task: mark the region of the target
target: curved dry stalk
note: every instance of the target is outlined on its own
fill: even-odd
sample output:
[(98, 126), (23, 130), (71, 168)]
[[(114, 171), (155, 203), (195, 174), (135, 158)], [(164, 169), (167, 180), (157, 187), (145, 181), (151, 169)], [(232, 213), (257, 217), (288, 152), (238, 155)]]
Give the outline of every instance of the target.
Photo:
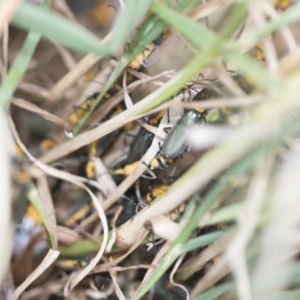
[(170, 277), (170, 281), (173, 285), (178, 287), (185, 291), (186, 295), (186, 300), (189, 300), (190, 298), (189, 293), (187, 289), (185, 286), (174, 282), (174, 278), (173, 278), (178, 268), (182, 262), (185, 256), (185, 254), (182, 254), (177, 260), (171, 272)]
[[(71, 291), (93, 268), (94, 268), (101, 258), (105, 250), (107, 244), (108, 238), (108, 227), (106, 217), (102, 207), (97, 198), (85, 185), (74, 176), (70, 174), (53, 168), (44, 164), (33, 157), (28, 151), (20, 139), (13, 122), (10, 117), (10, 125), (14, 135), (16, 141), (20, 147), (35, 165), (48, 175), (70, 182), (84, 189), (90, 196), (92, 200), (103, 226), (103, 240), (100, 248), (96, 255), (85, 268), (73, 276), (69, 281), (67, 285)], [(68, 293), (69, 289), (65, 292)]]

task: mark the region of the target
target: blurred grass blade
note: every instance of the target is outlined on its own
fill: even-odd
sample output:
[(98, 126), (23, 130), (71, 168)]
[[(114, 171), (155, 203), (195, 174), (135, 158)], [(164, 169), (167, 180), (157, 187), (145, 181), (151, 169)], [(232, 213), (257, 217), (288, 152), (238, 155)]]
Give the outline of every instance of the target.
[(40, 40), (41, 35), (34, 32), (30, 32), (27, 37), (18, 55), (11, 66), (8, 73), (7, 77), (3, 83), (0, 88), (0, 104), (3, 109), (7, 108), (9, 101), (22, 77), (25, 72), (35, 50), (37, 45)]
[[(7, 77), (0, 87), (0, 105), (5, 109), (8, 105), (9, 101), (22, 77), (25, 72), (30, 61), (36, 48), (36, 47), (40, 40), (41, 35), (35, 32), (29, 32), (29, 33), (21, 49), (10, 68)], [(47, 11), (50, 5), (50, 1), (45, 1), (44, 5), (39, 7), (35, 6), (35, 14), (38, 15), (42, 12)], [(27, 18), (27, 24), (28, 20), (32, 20)], [(24, 4), (22, 4), (21, 9)]]
[(9, 176), (12, 170), (11, 169), (10, 159), (13, 152), (13, 142), (11, 134), (9, 127), (7, 123), (7, 119), (5, 114), (1, 109), (0, 114), (0, 127), (1, 131), (0, 140), (0, 153), (1, 165), (0, 174), (1, 178), (0, 182), (1, 194), (0, 226), (0, 240), (1, 238), (0, 251), (1, 255), (0, 260), (0, 284), (2, 283), (10, 264), (13, 241), (14, 228), (12, 210), (12, 202), (11, 202), (13, 194), (11, 190), (11, 177)]
[(171, 248), (157, 266), (156, 268), (147, 280), (141, 289), (138, 293), (133, 299), (141, 299), (142, 296), (154, 286), (154, 285), (168, 269), (179, 256), (183, 253), (185, 253), (185, 250), (189, 251), (196, 248), (206, 246), (220, 238), (224, 233), (217, 232), (213, 232), (199, 237), (191, 242), (190, 244), (185, 245), (177, 242), (177, 244)]
[(264, 38), (273, 33), (277, 30), (291, 23), (298, 21), (300, 18), (300, 5), (294, 5), (292, 9), (289, 9), (283, 12), (280, 16), (280, 18), (276, 18), (272, 19), (261, 28), (258, 29), (246, 35), (239, 40), (235, 42), (234, 43), (234, 47), (241, 47), (244, 45), (248, 45), (250, 42), (250, 47), (255, 45), (255, 43), (263, 38)]
[(192, 239), (188, 241), (182, 246), (180, 250), (184, 253), (191, 251), (195, 249), (198, 249), (206, 245), (211, 243), (216, 240), (222, 237), (226, 232), (227, 231), (222, 231), (220, 230), (209, 234), (203, 235), (196, 238)]
[[(201, 23), (196, 23), (188, 17), (173, 10), (158, 2), (154, 2), (151, 8), (162, 20), (173, 26), (187, 39), (197, 48), (202, 51), (206, 51), (212, 55), (214, 50), (216, 53), (214, 54), (215, 58), (218, 54), (223, 54), (225, 59), (232, 62), (242, 70), (240, 71), (244, 71), (253, 78), (255, 83), (262, 87), (268, 86), (275, 80), (271, 74), (257, 62), (235, 50), (232, 46), (226, 45), (225, 38), (230, 36), (239, 25), (246, 15), (245, 5), (241, 4), (235, 7), (236, 12), (231, 14), (235, 16), (232, 18), (228, 17), (226, 23), (224, 25), (221, 33), (217, 35), (211, 31)], [(279, 80), (275, 82), (277, 83), (281, 82)]]
[(150, 0), (142, 0), (144, 1), (136, 0), (127, 0), (126, 3), (126, 8), (118, 13), (119, 15), (115, 23), (114, 30), (113, 28), (114, 33), (110, 42), (110, 49), (112, 53), (116, 53), (125, 44), (127, 39), (132, 31), (137, 28), (136, 27), (141, 20), (147, 12), (152, 1)]
[(52, 38), (62, 45), (74, 50), (84, 53), (88, 53), (92, 52), (104, 55), (108, 54), (107, 46), (102, 44), (100, 39), (82, 26), (67, 19), (59, 15), (46, 10), (42, 10), (37, 6), (27, 2), (24, 2), (12, 20), (12, 24), (26, 30), (30, 30), (40, 34), (48, 38)]
[(216, 299), (223, 294), (234, 289), (235, 285), (235, 283), (233, 282), (229, 282), (217, 286), (197, 296), (192, 299), (195, 300), (212, 300)]

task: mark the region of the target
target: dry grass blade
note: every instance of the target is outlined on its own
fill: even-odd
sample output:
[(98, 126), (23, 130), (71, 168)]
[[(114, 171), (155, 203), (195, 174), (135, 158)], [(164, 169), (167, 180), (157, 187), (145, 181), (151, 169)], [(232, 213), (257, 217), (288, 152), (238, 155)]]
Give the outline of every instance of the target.
[(60, 55), (63, 62), (65, 66), (69, 71), (76, 67), (77, 63), (69, 51), (60, 45), (60, 44), (53, 42), (57, 50)]
[(190, 298), (188, 290), (186, 289), (184, 285), (179, 284), (175, 283), (173, 278), (178, 268), (182, 262), (185, 256), (185, 254), (184, 254), (180, 256), (177, 260), (171, 272), (170, 277), (170, 281), (173, 285), (178, 287), (185, 291), (186, 295), (186, 300), (189, 300)]
[(112, 232), (111, 238), (107, 245), (106, 250), (106, 252), (111, 252), (111, 250), (115, 242), (116, 236), (116, 224), (115, 224), (117, 220), (123, 209), (123, 207), (122, 206), (118, 206), (114, 216), (111, 222)]
[(112, 279), (116, 294), (118, 298), (118, 299), (122, 300), (126, 300), (126, 299), (119, 286), (117, 282), (117, 277), (115, 272), (111, 271), (108, 273), (110, 273), (111, 279)]
[(29, 102), (19, 98), (13, 97), (11, 103), (21, 108), (36, 114), (44, 118), (45, 119), (55, 123), (59, 125), (65, 129), (66, 130), (70, 130), (69, 125), (66, 121), (48, 112)]
[(200, 6), (194, 10), (189, 14), (192, 20), (199, 20), (209, 16), (216, 11), (217, 11), (221, 8), (225, 8), (223, 7), (235, 1), (220, 0), (216, 0), (214, 1), (209, 1), (208, 3), (204, 3)]
[(9, 24), (5, 25), (2, 33), (1, 48), (1, 62), (3, 65), (3, 69), (1, 66), (1, 81), (5, 81), (3, 80), (5, 79), (7, 74), (8, 58), (8, 47), (9, 33), (9, 29), (8, 25)]
[(81, 235), (77, 233), (73, 230), (69, 229), (69, 228), (58, 225), (56, 228), (57, 229), (57, 233), (58, 241), (61, 243), (66, 245), (73, 244), (81, 240), (82, 239)]
[(36, 268), (20, 286), (15, 290), (11, 299), (11, 300), (15, 300), (19, 299), (20, 296), (23, 291), (35, 280), (58, 258), (60, 252), (55, 250), (50, 249), (40, 265)]
[(0, 251), (1, 255), (0, 264), (0, 282), (2, 282), (8, 268), (11, 255), (13, 235), (14, 229), (13, 218), (11, 208), (11, 187), (10, 176), (7, 175), (11, 173), (10, 166), (10, 157), (13, 152), (13, 144), (11, 136), (9, 136), (10, 131), (6, 122), (7, 118), (2, 111), (0, 114), (0, 125), (1, 130), (0, 139), (0, 159), (1, 163), (0, 174), (1, 204), (0, 215), (0, 238), (2, 242), (0, 244)]
[(135, 242), (128, 250), (125, 254), (115, 259), (108, 263), (105, 263), (101, 265), (96, 266), (93, 271), (93, 273), (103, 272), (107, 272), (108, 271), (122, 261), (138, 247), (139, 247), (149, 233), (149, 231), (144, 228), (140, 228), (140, 229), (136, 235), (136, 239)]
[(147, 281), (147, 280), (154, 271), (156, 267), (162, 259), (169, 249), (172, 243), (166, 242), (159, 251), (155, 257), (151, 264), (152, 268), (148, 270), (144, 276), (143, 280), (139, 287), (136, 291), (134, 295), (131, 299), (134, 300), (136, 299), (136, 296), (143, 286)]
[[(98, 158), (94, 158), (93, 160), (95, 164), (97, 182), (99, 183), (99, 186), (102, 186), (106, 195), (107, 196), (112, 194), (115, 190), (117, 186), (111, 175), (108, 171), (107, 168), (101, 159), (97, 157)], [(104, 188), (105, 186), (105, 190)]]
[(25, 82), (20, 82), (18, 85), (18, 90), (19, 90), (26, 93), (35, 95), (44, 100), (47, 102), (51, 102), (50, 95), (48, 90), (37, 85)]
[(187, 108), (197, 108), (195, 107), (204, 108), (208, 108), (233, 107), (249, 107), (259, 103), (263, 101), (264, 97), (265, 96), (259, 95), (253, 95), (249, 96), (243, 96), (236, 98), (238, 99), (230, 98), (231, 99), (226, 98), (210, 99), (210, 100), (192, 103), (181, 103), (182, 107)]
[(64, 95), (68, 89), (72, 87), (87, 71), (101, 59), (101, 57), (95, 54), (88, 54), (70, 71), (51, 88), (50, 93), (51, 98), (53, 102), (59, 101)]
[(51, 293), (56, 294), (58, 294), (62, 288), (63, 285), (65, 285), (67, 277), (64, 278), (63, 278), (58, 282), (54, 282), (52, 281), (43, 285), (43, 286), (36, 287), (28, 291), (25, 291), (22, 295), (22, 300), (30, 300), (39, 298), (46, 297), (45, 294), (47, 295)]
[(2, 35), (3, 31), (14, 15), (18, 8), (22, 3), (24, 1), (20, 0), (5, 0), (7, 1), (2, 1), (0, 5), (0, 38)]
[(208, 248), (202, 251), (197, 255), (189, 259), (177, 270), (176, 275), (176, 279), (182, 281), (186, 280), (196, 272), (201, 270), (208, 261), (219, 255), (225, 250), (233, 235), (233, 231), (232, 233), (226, 235), (210, 245)]
[(230, 269), (226, 260), (224, 257), (220, 257), (218, 260), (197, 283), (190, 294), (190, 296), (192, 299), (197, 295), (201, 293), (211, 287), (226, 275), (230, 273)]

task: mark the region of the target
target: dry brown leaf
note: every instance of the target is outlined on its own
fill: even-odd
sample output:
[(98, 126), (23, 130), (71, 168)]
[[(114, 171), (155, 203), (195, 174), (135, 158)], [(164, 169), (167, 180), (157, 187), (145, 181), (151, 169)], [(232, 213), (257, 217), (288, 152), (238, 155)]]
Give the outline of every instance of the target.
[(60, 252), (55, 250), (50, 249), (40, 265), (36, 268), (20, 286), (15, 290), (11, 299), (11, 300), (15, 300), (19, 299), (20, 296), (23, 291), (34, 281), (58, 258)]

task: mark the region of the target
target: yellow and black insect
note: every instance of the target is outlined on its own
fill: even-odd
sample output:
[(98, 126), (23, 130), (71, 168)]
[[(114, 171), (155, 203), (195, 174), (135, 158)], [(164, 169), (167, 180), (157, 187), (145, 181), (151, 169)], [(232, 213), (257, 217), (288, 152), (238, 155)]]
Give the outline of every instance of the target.
[[(152, 171), (158, 170), (162, 170), (168, 168), (170, 164), (174, 163), (175, 160), (173, 158), (167, 157), (160, 152), (157, 155), (151, 162), (147, 167), (147, 170), (146, 170), (149, 175), (143, 174), (142, 173), (141, 177), (154, 180), (156, 177), (155, 173)], [(122, 175), (126, 176), (132, 174), (139, 162), (140, 161), (136, 161), (124, 167), (119, 169), (113, 170), (111, 172), (112, 175)]]
[[(138, 133), (133, 140), (131, 144), (128, 156), (125, 163), (127, 165), (131, 164), (135, 162), (140, 159), (150, 146), (154, 137), (154, 134), (150, 132), (143, 127), (141, 127)], [(151, 116), (150, 117), (147, 121), (148, 124), (152, 126), (157, 127), (166, 111), (167, 110), (162, 110), (157, 113)]]
[(264, 49), (263, 44), (259, 43), (260, 44), (257, 44), (254, 48), (252, 52), (255, 59), (259, 61), (265, 61), (265, 53)]
[(68, 212), (66, 216), (63, 221), (63, 223), (67, 226), (72, 227), (74, 226), (85, 217), (92, 212), (94, 207), (93, 207), (92, 203), (89, 198), (88, 200), (85, 200), (75, 205)]
[(65, 271), (69, 271), (78, 270), (83, 268), (86, 267), (90, 260), (89, 258), (82, 258), (78, 259), (58, 259), (55, 264), (56, 264), (56, 266)]
[[(123, 127), (116, 130), (108, 134), (102, 138), (93, 142), (88, 146), (89, 158), (85, 168), (87, 178), (92, 178), (96, 177), (95, 171), (96, 173), (95, 165), (93, 159), (93, 158), (101, 156), (106, 150), (120, 134), (123, 131), (127, 131), (132, 130), (134, 126), (134, 122), (128, 122), (128, 123), (123, 126)], [(106, 119), (110, 119), (124, 111), (125, 107), (124, 103), (120, 103), (109, 115)]]
[[(142, 209), (148, 205), (149, 205), (158, 197), (162, 195), (167, 192), (171, 185), (167, 184), (161, 184), (159, 185), (154, 187), (150, 192), (146, 194), (144, 198), (140, 199), (139, 198), (138, 210)], [(181, 204), (176, 208), (167, 214), (167, 215), (171, 220), (175, 222), (179, 221), (185, 209), (185, 204)]]
[[(74, 126), (75, 125), (89, 112), (92, 106), (93, 106), (97, 99), (100, 94), (98, 91), (91, 96), (86, 99), (81, 105), (77, 106), (75, 104), (74, 109), (74, 111), (69, 115), (68, 120), (69, 123)], [(103, 96), (104, 102), (106, 101), (113, 96), (116, 92), (114, 88), (112, 88)]]
[(143, 66), (144, 67), (147, 67), (148, 65), (148, 60), (151, 54), (161, 45), (162, 41), (162, 37), (158, 37), (155, 41), (147, 45), (144, 50), (143, 50), (138, 54), (135, 57), (127, 66), (135, 70), (141, 70)]
[[(95, 170), (95, 166), (93, 158), (100, 157), (115, 140), (119, 136), (121, 132), (125, 131), (126, 132), (132, 130), (134, 127), (134, 121), (127, 123), (122, 127), (106, 135), (100, 139), (93, 142), (88, 146), (89, 159), (85, 169), (87, 178), (92, 178), (96, 177)], [(107, 115), (104, 121), (111, 119), (116, 116), (123, 112), (127, 108), (123, 102), (115, 106), (113, 110)], [(114, 87), (110, 89), (110, 91), (107, 95), (107, 97), (112, 97), (119, 90), (121, 90), (122, 82), (121, 77), (117, 82)], [(139, 88), (133, 90), (130, 94), (132, 98), (133, 103), (135, 103), (139, 100), (138, 98), (139, 92)], [(127, 76), (127, 85), (133, 82), (138, 79), (132, 75), (128, 73)]]

